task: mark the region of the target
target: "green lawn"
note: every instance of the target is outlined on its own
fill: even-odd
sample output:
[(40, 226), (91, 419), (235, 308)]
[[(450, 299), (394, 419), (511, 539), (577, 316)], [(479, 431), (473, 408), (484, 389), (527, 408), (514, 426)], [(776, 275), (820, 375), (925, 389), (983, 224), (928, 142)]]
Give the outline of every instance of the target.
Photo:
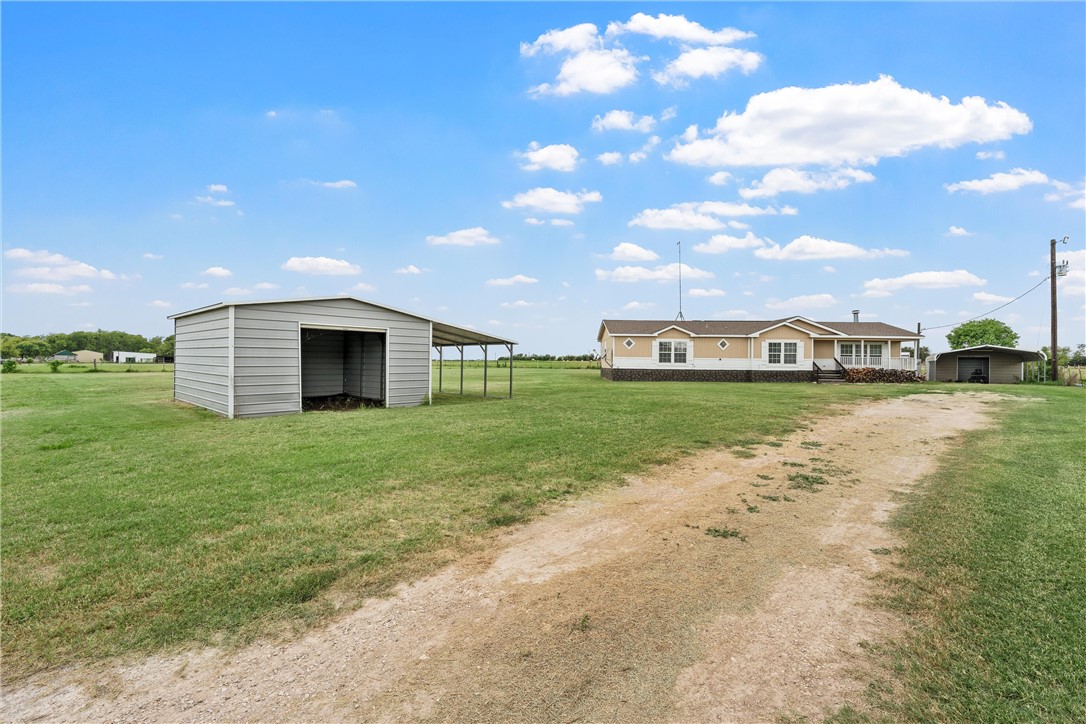
[(199, 409), (171, 403), (171, 374), (8, 374), (3, 376), (3, 674), (8, 678), (60, 663), (130, 651), (155, 651), (194, 641), (235, 641), (282, 626), (306, 625), (330, 614), (334, 601), (349, 606), (452, 555), (478, 532), (524, 519), (545, 502), (620, 482), (623, 475), (708, 446), (749, 444), (784, 434), (838, 402), (905, 394), (917, 387), (656, 383), (607, 383), (593, 369), (522, 369), (511, 400), (442, 394), (431, 408), (377, 409), (229, 421)]
[[(525, 519), (546, 502), (621, 483), (623, 475), (711, 446), (747, 446), (773, 439), (847, 403), (924, 391), (963, 390), (963, 385), (823, 386), (794, 384), (607, 383), (595, 369), (520, 369), (512, 400), (441, 394), (432, 406), (395, 410), (375, 409), (232, 421), (171, 401), (171, 374), (9, 374), (2, 377), (2, 562), (4, 678), (8, 682), (50, 666), (126, 652), (164, 651), (193, 642), (235, 643), (260, 634), (309, 625), (459, 554), (489, 528)], [(897, 670), (882, 704), (893, 718), (996, 721), (1081, 719), (1086, 681), (1086, 494), (1084, 490), (1086, 407), (1083, 390), (1048, 386), (984, 388), (1041, 400), (1003, 406), (996, 427), (969, 435), (901, 516), (904, 574), (891, 583), (895, 606), (917, 622), (910, 638), (894, 651)], [(469, 386), (479, 384), (481, 369), (468, 367)]]
[(999, 427), (974, 432), (948, 454), (941, 467), (895, 519), (906, 541), (904, 574), (892, 581), (892, 605), (916, 623), (907, 641), (892, 651), (899, 696), (887, 697), (882, 704), (895, 720), (973, 722), (1086, 721), (1086, 400), (1080, 388), (1030, 386), (998, 389), (1041, 399), (1003, 405)]

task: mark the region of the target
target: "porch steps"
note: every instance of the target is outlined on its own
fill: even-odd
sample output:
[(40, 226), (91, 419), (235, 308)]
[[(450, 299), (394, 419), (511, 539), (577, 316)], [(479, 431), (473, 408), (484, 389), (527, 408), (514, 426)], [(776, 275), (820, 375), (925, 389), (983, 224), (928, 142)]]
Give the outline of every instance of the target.
[(819, 369), (816, 374), (816, 383), (821, 384), (840, 384), (845, 382), (844, 370), (838, 369)]

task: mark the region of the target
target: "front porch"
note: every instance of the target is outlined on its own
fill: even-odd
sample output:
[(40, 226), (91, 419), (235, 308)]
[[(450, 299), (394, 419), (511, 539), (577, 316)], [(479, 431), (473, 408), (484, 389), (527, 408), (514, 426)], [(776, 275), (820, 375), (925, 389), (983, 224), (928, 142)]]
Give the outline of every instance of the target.
[(823, 369), (835, 369), (839, 363), (841, 367), (848, 369), (853, 368), (872, 368), (911, 371), (917, 371), (916, 361), (914, 357), (891, 357), (880, 354), (849, 354), (847, 355), (840, 355), (835, 359), (819, 358), (814, 359), (814, 363)]

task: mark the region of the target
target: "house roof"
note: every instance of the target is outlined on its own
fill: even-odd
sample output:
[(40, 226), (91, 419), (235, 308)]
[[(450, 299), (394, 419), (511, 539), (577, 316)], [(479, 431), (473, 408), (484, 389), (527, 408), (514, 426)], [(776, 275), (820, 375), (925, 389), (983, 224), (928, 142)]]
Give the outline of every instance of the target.
[(303, 303), (334, 300), (350, 300), (392, 311), (432, 323), (432, 344), (436, 346), (474, 345), (493, 344), (512, 345), (516, 342), (467, 328), (439, 321), (429, 317), (348, 295), (337, 296), (222, 302), (168, 316), (167, 319), (175, 319), (222, 308), (267, 304)]
[(952, 350), (932, 355), (928, 358), (931, 361), (935, 361), (944, 356), (951, 356), (965, 354), (977, 354), (997, 352), (1001, 352), (1020, 357), (1022, 361), (1046, 361), (1048, 356), (1042, 351), (1037, 351), (994, 345), (979, 345), (970, 347)]
[(922, 336), (905, 329), (879, 322), (821, 322), (799, 317), (788, 317), (780, 319), (756, 321), (746, 320), (603, 320), (600, 332), (600, 337), (605, 328), (611, 335), (654, 335), (673, 326), (699, 336), (753, 336), (768, 329), (793, 321), (800, 321), (819, 326), (827, 330), (819, 336), (834, 337), (879, 338), (901, 338), (916, 339)]

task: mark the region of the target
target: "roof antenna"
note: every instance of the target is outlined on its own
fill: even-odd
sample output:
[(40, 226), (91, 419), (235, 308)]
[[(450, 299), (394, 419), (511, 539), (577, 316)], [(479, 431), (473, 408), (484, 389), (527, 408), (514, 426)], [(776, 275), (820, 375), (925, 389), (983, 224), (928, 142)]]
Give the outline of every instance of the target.
[(681, 241), (677, 241), (678, 253), (678, 280), (679, 302), (679, 310), (675, 321), (686, 321), (682, 311), (682, 272), (681, 249)]

